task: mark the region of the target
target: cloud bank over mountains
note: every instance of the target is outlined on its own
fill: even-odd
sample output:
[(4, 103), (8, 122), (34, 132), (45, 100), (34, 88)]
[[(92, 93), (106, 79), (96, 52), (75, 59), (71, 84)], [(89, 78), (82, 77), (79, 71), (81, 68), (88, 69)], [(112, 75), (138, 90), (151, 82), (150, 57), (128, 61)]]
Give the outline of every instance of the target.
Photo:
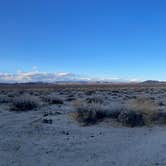
[(135, 80), (128, 80), (117, 78), (106, 78), (108, 79), (100, 78), (94, 78), (82, 75), (74, 74), (75, 73), (61, 72), (52, 73), (36, 71), (26, 72), (22, 72), (20, 71), (15, 74), (9, 73), (0, 73), (0, 82), (3, 83), (18, 83), (35, 82), (46, 82), (50, 83), (62, 81), (62, 82), (65, 81), (100, 81), (117, 82), (124, 82), (137, 81)]
[(19, 72), (15, 74), (9, 73), (0, 73), (0, 82), (14, 83), (18, 82), (17, 83), (36, 82), (47, 82), (64, 81), (73, 81), (77, 79), (75, 74), (69, 73), (65, 73), (61, 72), (57, 73), (50, 73), (44, 72), (34, 71), (32, 72)]

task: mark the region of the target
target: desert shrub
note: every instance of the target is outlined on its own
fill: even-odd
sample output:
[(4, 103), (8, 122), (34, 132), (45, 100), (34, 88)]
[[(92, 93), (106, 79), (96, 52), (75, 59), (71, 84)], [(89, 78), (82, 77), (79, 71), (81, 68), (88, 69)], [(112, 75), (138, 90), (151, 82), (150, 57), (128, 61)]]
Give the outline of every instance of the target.
[[(118, 120), (124, 124), (128, 125), (130, 126), (129, 122), (130, 124), (131, 122), (131, 126), (138, 126), (145, 124), (146, 125), (152, 124), (153, 122), (157, 120), (158, 116), (158, 108), (156, 104), (151, 100), (148, 98), (143, 97), (141, 98), (142, 97), (130, 100), (129, 100), (125, 108), (125, 112), (123, 112), (119, 115)], [(137, 121), (135, 124), (134, 121)]]
[(91, 95), (97, 93), (93, 90), (88, 90), (90, 91), (85, 91), (85, 95)]
[(140, 97), (138, 98), (129, 100), (127, 104), (119, 103), (121, 102), (116, 102), (110, 103), (109, 107), (104, 106), (101, 102), (91, 102), (87, 103), (82, 101), (78, 101), (74, 103), (74, 107), (76, 108), (76, 112), (71, 113), (72, 118), (74, 119), (82, 125), (84, 126), (92, 124), (94, 124), (99, 121), (104, 119), (105, 118), (115, 119), (123, 125), (130, 127), (149, 125), (157, 121), (159, 117), (159, 112), (157, 104), (153, 101), (148, 98), (144, 97)]
[(29, 94), (35, 96), (40, 96), (40, 92), (36, 91), (30, 91)]
[(94, 124), (105, 117), (106, 117), (106, 111), (107, 111), (105, 107), (101, 104), (97, 103), (92, 103), (88, 104), (83, 102), (78, 102), (77, 100), (74, 105), (76, 109), (76, 111), (70, 114), (72, 118), (76, 120), (79, 123), (84, 126), (92, 124)]
[(40, 105), (40, 103), (39, 99), (33, 96), (29, 95), (23, 95), (18, 97), (17, 97), (14, 99), (13, 100), (11, 105), (10, 110), (17, 111), (26, 111), (30, 110), (35, 109)]
[(22, 95), (26, 92), (23, 90), (19, 90), (18, 93), (20, 95)]
[(68, 101), (70, 101), (68, 102), (73, 101), (77, 99), (74, 97), (69, 97), (65, 100)]
[(8, 103), (12, 101), (12, 98), (7, 95), (0, 95), (0, 103)]
[(89, 103), (98, 103), (102, 104), (104, 101), (103, 97), (98, 95), (94, 95), (90, 97), (85, 100)]
[(118, 121), (122, 123), (122, 125), (130, 127), (141, 126), (142, 126), (146, 123), (144, 123), (143, 115), (139, 113), (132, 111), (124, 111), (123, 113), (122, 111), (118, 117)]
[(158, 104), (160, 106), (165, 106), (165, 104), (161, 101), (159, 101)]
[(10, 99), (15, 97), (16, 95), (16, 93), (15, 92), (11, 92), (6, 95), (10, 98)]
[(54, 94), (50, 95), (49, 95), (43, 98), (44, 100), (45, 101), (49, 103), (50, 104), (63, 104), (64, 102), (62, 98)]
[(69, 97), (74, 97), (76, 95), (74, 94), (71, 93), (71, 94), (67, 96), (67, 97), (71, 98)]
[(117, 119), (121, 112), (125, 111), (125, 106), (120, 102), (111, 102), (108, 110), (106, 113), (108, 118), (110, 118)]
[(120, 90), (112, 90), (112, 93), (120, 93)]

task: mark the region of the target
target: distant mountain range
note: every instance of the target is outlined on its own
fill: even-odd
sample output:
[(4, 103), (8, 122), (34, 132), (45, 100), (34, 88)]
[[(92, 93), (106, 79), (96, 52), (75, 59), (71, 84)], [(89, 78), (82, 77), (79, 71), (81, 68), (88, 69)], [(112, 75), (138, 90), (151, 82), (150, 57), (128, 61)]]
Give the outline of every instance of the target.
[(162, 84), (166, 84), (166, 82), (164, 81), (150, 80), (146, 80), (148, 81), (140, 82), (117, 82), (101, 81), (56, 81), (52, 83), (44, 82), (35, 82), (19, 83), (0, 83), (0, 85), (45, 85), (60, 84), (140, 84), (147, 85)]
[(141, 82), (141, 84), (166, 84), (166, 82), (164, 81), (151, 80), (146, 80), (148, 81)]

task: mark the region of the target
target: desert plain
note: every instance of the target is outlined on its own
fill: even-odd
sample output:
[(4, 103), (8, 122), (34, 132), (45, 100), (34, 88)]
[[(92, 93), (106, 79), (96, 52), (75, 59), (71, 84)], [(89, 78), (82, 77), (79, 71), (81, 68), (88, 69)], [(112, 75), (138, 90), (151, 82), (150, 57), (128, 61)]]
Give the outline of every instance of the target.
[(25, 85), (0, 85), (0, 166), (166, 166), (166, 85), (123, 84), (115, 85), (103, 85), (99, 84), (85, 85)]

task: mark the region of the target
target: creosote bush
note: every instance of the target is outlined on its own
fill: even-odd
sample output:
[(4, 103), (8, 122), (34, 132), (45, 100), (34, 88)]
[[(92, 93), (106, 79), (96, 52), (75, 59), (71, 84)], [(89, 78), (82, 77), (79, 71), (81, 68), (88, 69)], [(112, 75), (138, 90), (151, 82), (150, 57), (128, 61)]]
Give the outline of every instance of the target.
[(17, 97), (13, 99), (10, 109), (11, 110), (20, 112), (22, 111), (26, 111), (36, 109), (40, 104), (40, 102), (38, 98), (34, 96), (30, 95), (24, 95)]
[(74, 103), (74, 105), (76, 109), (76, 111), (70, 114), (73, 119), (74, 119), (83, 126), (85, 126), (89, 125), (94, 124), (99, 121), (103, 119), (105, 116), (106, 118), (106, 111), (107, 111), (105, 107), (101, 104), (97, 103), (92, 103), (88, 104), (80, 101), (78, 101)]

